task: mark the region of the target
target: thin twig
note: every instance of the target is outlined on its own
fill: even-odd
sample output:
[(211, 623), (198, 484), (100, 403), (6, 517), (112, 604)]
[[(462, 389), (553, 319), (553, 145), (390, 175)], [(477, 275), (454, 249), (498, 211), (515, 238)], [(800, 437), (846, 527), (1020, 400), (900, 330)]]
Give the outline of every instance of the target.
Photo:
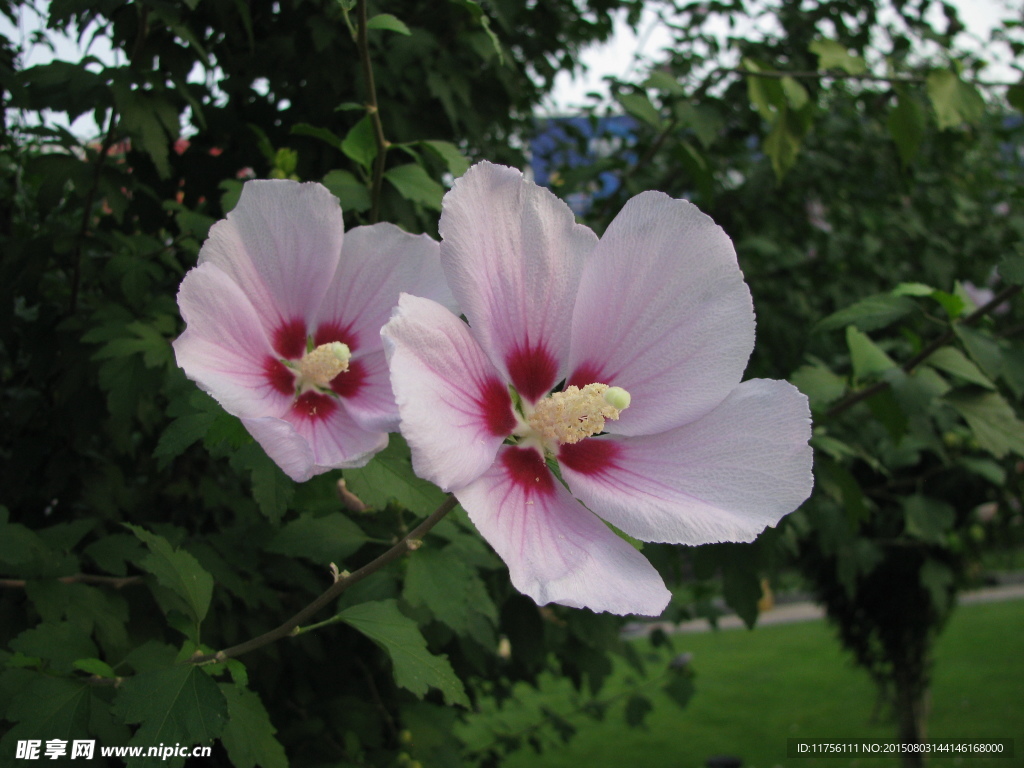
[(335, 583), (311, 603), (278, 627), (257, 637), (213, 654), (197, 654), (188, 661), (194, 664), (203, 664), (222, 661), (236, 657), (288, 636), (293, 636), (302, 624), (335, 600), (349, 587), (420, 546), (422, 537), (459, 503), (454, 496), (450, 495), (433, 513), (386, 552), (353, 573), (336, 576)]
[[(885, 389), (891, 385), (888, 381), (878, 381), (864, 389), (854, 392), (825, 412), (822, 419), (829, 419), (847, 410), (853, 406)], [(976, 323), (1021, 290), (1021, 286), (1013, 285), (1003, 289), (994, 298), (959, 322), (959, 325), (970, 326)], [(939, 349), (955, 338), (955, 331), (952, 327), (927, 345), (902, 365), (901, 369), (908, 373)]]
[(359, 50), (367, 92), (367, 101), (366, 108), (372, 124), (377, 152), (374, 164), (371, 187), (371, 209), (369, 219), (371, 224), (379, 222), (380, 212), (380, 202), (387, 149), (391, 145), (385, 138), (377, 100), (376, 90), (368, 41), (366, 0), (358, 0), (358, 23), (357, 46)]
[[(71, 576), (61, 577), (56, 580), (65, 584), (82, 583), (108, 586), (119, 589), (129, 585), (139, 583), (143, 580), (143, 576), (116, 577), (78, 573)], [(22, 579), (0, 579), (0, 588), (25, 588), (29, 581)]]

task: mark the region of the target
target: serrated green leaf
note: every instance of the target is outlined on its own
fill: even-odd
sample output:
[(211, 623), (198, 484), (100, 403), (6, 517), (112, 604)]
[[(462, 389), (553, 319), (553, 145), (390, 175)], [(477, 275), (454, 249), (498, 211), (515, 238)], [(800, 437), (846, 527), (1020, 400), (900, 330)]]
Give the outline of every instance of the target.
[(305, 123), (299, 123), (292, 126), (290, 132), (294, 135), (303, 135), (317, 138), (331, 146), (337, 149), (342, 149), (343, 140), (328, 129)]
[(266, 546), (267, 551), (288, 555), (304, 557), (320, 564), (340, 563), (360, 548), (367, 540), (366, 535), (358, 525), (341, 513), (333, 513), (320, 516), (306, 514), (286, 524)]
[(923, 563), (920, 573), (920, 582), (929, 594), (932, 603), (936, 610), (941, 613), (946, 611), (949, 607), (953, 596), (952, 588), (955, 581), (953, 572), (945, 565), (932, 558)]
[(898, 296), (929, 297), (937, 290), (926, 284), (914, 282), (907, 282), (905, 283), (900, 283), (891, 291), (891, 295)]
[(396, 683), (422, 698), (431, 687), (440, 690), (448, 704), (457, 704), (468, 707), (469, 701), (461, 682), (456, 676), (445, 655), (435, 656), (428, 652), (426, 642), (415, 623), (400, 612), (394, 599), (377, 602), (363, 603), (344, 610), (339, 615), (340, 619), (365, 635), (386, 651), (391, 659)]
[(381, 13), (370, 18), (367, 22), (367, 29), (375, 29), (386, 30), (409, 36), (411, 32), (406, 24), (393, 15), (388, 13)]
[(162, 468), (166, 468), (174, 458), (179, 456), (192, 445), (204, 437), (216, 418), (216, 413), (203, 412), (183, 415), (172, 421), (161, 435), (153, 454)]
[(975, 87), (961, 80), (957, 74), (950, 70), (938, 70), (930, 73), (926, 81), (926, 89), (936, 115), (938, 126), (941, 130), (957, 127), (965, 123), (973, 124), (978, 122), (984, 114), (985, 106), (982, 98)]
[(392, 168), (385, 172), (384, 178), (396, 188), (400, 195), (409, 201), (423, 205), (434, 210), (440, 210), (445, 190), (440, 184), (429, 176), (422, 166), (414, 163), (410, 163)]
[(240, 448), (231, 458), (232, 467), (249, 472), (252, 483), (253, 496), (262, 514), (272, 522), (278, 522), (287, 511), (295, 492), (295, 484), (265, 452), (259, 444), (252, 442)]
[[(113, 705), (113, 713), (127, 724), (140, 724), (129, 744), (146, 746), (177, 743), (199, 745), (209, 744), (222, 733), (227, 719), (227, 703), (217, 684), (200, 668), (187, 664), (180, 664), (140, 673), (126, 680), (119, 689)], [(131, 761), (128, 766), (167, 765), (156, 757), (148, 760)]]
[(984, 374), (957, 349), (953, 347), (943, 347), (931, 354), (927, 361), (929, 365), (952, 374), (966, 381), (979, 385), (988, 389), (995, 390), (995, 385)]
[(125, 527), (129, 528), (151, 551), (138, 565), (156, 577), (158, 582), (181, 598), (192, 619), (197, 625), (205, 618), (212, 597), (213, 581), (209, 573), (203, 569), (195, 558), (187, 552), (173, 548), (167, 540), (140, 527), (125, 523)]
[(934, 290), (930, 297), (941, 305), (946, 312), (948, 317), (952, 320), (959, 318), (963, 313), (967, 306), (963, 297), (940, 290)]
[(45, 622), (22, 632), (10, 642), (10, 648), (26, 655), (46, 660), (55, 671), (70, 672), (78, 659), (97, 657), (98, 651), (85, 629), (68, 621)]
[(45, 740), (59, 739), (67, 741), (85, 738), (89, 735), (89, 723), (93, 700), (89, 685), (83, 681), (65, 677), (54, 677), (23, 669), (8, 669), (2, 676), (3, 688), (14, 692), (6, 707), (5, 720), (19, 724), (8, 731), (0, 742), (0, 755), (14, 756), (16, 741), (28, 739)]
[(457, 178), (464, 174), (470, 165), (468, 158), (463, 154), (456, 145), (446, 141), (421, 141), (420, 144), (426, 147), (443, 160), (452, 176)]
[(341, 144), (341, 149), (345, 155), (369, 172), (377, 155), (377, 147), (372, 122), (368, 114), (361, 119), (349, 130)]
[(960, 392), (952, 392), (945, 397), (945, 401), (961, 414), (972, 431), (981, 448), (1000, 458), (1012, 451), (1024, 457), (1024, 424), (1017, 417), (1012, 407), (999, 394), (992, 392), (980, 394)]
[(988, 376), (994, 379), (1002, 373), (1003, 365), (1002, 352), (997, 342), (987, 335), (972, 327), (959, 323), (954, 325), (954, 331), (970, 357), (981, 369)]
[(903, 296), (886, 293), (867, 297), (826, 317), (817, 324), (816, 329), (820, 331), (831, 331), (853, 325), (865, 332), (884, 328), (916, 311), (917, 303)]
[(925, 111), (918, 101), (908, 94), (900, 92), (896, 106), (891, 111), (888, 118), (887, 125), (891, 137), (896, 146), (903, 166), (909, 165), (918, 154), (927, 129), (927, 120)]
[(955, 511), (951, 505), (933, 498), (916, 494), (902, 500), (905, 513), (905, 534), (929, 543), (942, 543), (945, 534), (953, 525), (955, 518)]
[(116, 678), (117, 674), (114, 671), (107, 663), (95, 658), (87, 658), (77, 660), (73, 663), (75, 668), (95, 676), (107, 678)]
[(228, 720), (221, 735), (221, 740), (235, 768), (253, 768), (258, 765), (262, 768), (287, 768), (288, 762), (283, 746), (274, 736), (276, 731), (262, 702), (257, 694), (238, 685), (221, 683), (219, 687), (226, 701)]
[(818, 56), (819, 62), (818, 67), (823, 70), (838, 69), (848, 73), (856, 75), (866, 72), (866, 65), (864, 59), (857, 55), (851, 55), (844, 45), (835, 40), (821, 39), (810, 42), (809, 50)]
[(642, 92), (619, 93), (615, 98), (626, 112), (659, 131), (663, 123), (661, 115), (648, 96)]
[(859, 331), (852, 325), (847, 327), (846, 337), (855, 379), (862, 381), (896, 367), (896, 363), (865, 334)]
[(807, 91), (798, 81), (791, 77), (782, 77), (781, 82), (782, 88), (786, 98), (788, 106), (795, 110), (800, 110), (808, 103), (809, 99)]
[(626, 724), (631, 728), (635, 728), (643, 725), (647, 715), (654, 709), (650, 699), (639, 694), (633, 694), (626, 702), (624, 713)]
[(370, 209), (372, 205), (369, 189), (352, 174), (343, 170), (335, 170), (327, 173), (322, 180), (324, 186), (339, 199), (343, 211), (364, 212)]
[(392, 500), (409, 510), (422, 515), (428, 514), (444, 501), (445, 494), (431, 483), (416, 476), (412, 469), (408, 446), (400, 435), (392, 433), (387, 447), (379, 453), (363, 468), (343, 470), (347, 488), (369, 507), (382, 509)]
[(450, 547), (440, 548), (426, 545), (409, 557), (404, 585), (403, 596), (410, 605), (425, 607), (440, 621), (459, 634), (471, 634), (471, 629), (474, 625), (474, 614), (482, 614), (492, 625), (497, 623), (497, 611), (476, 571), (461, 558), (458, 551)]

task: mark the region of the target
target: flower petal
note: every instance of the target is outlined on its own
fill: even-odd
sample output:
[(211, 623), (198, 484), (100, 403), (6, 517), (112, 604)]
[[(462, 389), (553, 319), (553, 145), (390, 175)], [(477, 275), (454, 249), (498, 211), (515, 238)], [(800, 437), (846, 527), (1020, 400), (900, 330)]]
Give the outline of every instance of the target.
[(740, 384), (719, 406), (698, 421), (655, 435), (629, 438), (593, 438), (561, 447), (559, 458), (562, 474), (573, 494), (597, 514), (630, 535), (642, 540), (696, 545), (715, 542), (752, 540), (767, 526), (772, 526), (807, 499), (812, 487), (809, 408), (806, 397), (785, 381), (751, 380)]
[(294, 481), (303, 482), (314, 476), (335, 468), (363, 467), (373, 456), (388, 444), (387, 433), (365, 431), (340, 406), (323, 419), (308, 419), (291, 411), (287, 419), (274, 418), (242, 419), (243, 424), (271, 458)]
[[(358, 371), (360, 378), (359, 385), (346, 392), (341, 387), (337, 388), (342, 395), (341, 402), (352, 417), (361, 427), (370, 431), (387, 432), (398, 431), (399, 414), (392, 389), (387, 361), (383, 350), (363, 355), (352, 362), (352, 372)], [(342, 373), (339, 379), (347, 375)]]
[(200, 253), (199, 262), (216, 264), (236, 281), (250, 300), (268, 331), (301, 321), (310, 327), (334, 274), (341, 254), (344, 226), (339, 202), (325, 187), (316, 183), (301, 183), (285, 180), (247, 181), (236, 207), (221, 221), (214, 225)]
[(506, 384), (484, 353), (466, 324), (442, 306), (430, 300), (403, 294), (392, 318), (381, 331), (391, 371), (391, 380), (401, 418), (401, 431), (409, 443), (415, 472), (447, 491), (459, 488), (476, 479), (493, 461), (498, 448), (515, 427), (516, 422)]
[(496, 463), (478, 479), (455, 494), (480, 532), (508, 565), (513, 586), (542, 605), (552, 602), (618, 614), (660, 615), (671, 597), (660, 576), (646, 558), (582, 506), (553, 477), (536, 450), (507, 446), (501, 448)]
[(440, 222), (442, 264), (453, 293), (493, 364), (511, 380), (524, 398), (534, 403), (564, 377), (572, 309), (584, 260), (597, 242), (592, 231), (576, 223), (570, 208), (548, 191), (528, 181), (515, 169), (480, 162), (464, 174), (445, 197)]
[(438, 242), (425, 235), (410, 235), (393, 224), (382, 223), (354, 228), (346, 233), (342, 255), (317, 315), (317, 325), (346, 329), (348, 337), (346, 342), (355, 354), (381, 350), (380, 329), (389, 319), (400, 293), (405, 292), (435, 300), (454, 310), (454, 303), (441, 270)]
[(626, 388), (633, 400), (618, 422), (608, 424), (608, 432), (628, 435), (649, 434), (690, 422), (713, 409), (740, 380), (754, 343), (754, 317), (751, 299), (728, 235), (688, 201), (674, 200), (659, 192), (644, 192), (629, 201), (607, 229), (584, 270), (574, 314), (568, 384), (580, 386), (596, 382)]
[(243, 417), (280, 416), (290, 405), (294, 396), (275, 377), (278, 367), (277, 356), (262, 328), (256, 311), (238, 285), (216, 265), (207, 263), (190, 270), (183, 280), (178, 293), (178, 305), (188, 328), (173, 344), (177, 363), (192, 380), (216, 399), (230, 413)]

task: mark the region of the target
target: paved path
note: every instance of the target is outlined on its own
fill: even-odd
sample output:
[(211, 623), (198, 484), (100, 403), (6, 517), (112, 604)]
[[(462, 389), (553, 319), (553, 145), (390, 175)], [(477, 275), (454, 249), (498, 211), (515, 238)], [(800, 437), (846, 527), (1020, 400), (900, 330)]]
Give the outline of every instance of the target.
[[(760, 614), (756, 627), (808, 621), (824, 618), (825, 612), (821, 606), (809, 601), (778, 605)], [(974, 604), (1019, 599), (1024, 599), (1024, 583), (1008, 584), (959, 593), (959, 604)], [(671, 634), (683, 634), (707, 631), (711, 629), (710, 621), (702, 618), (675, 625), (665, 622), (658, 622), (642, 625), (642, 631), (630, 632), (630, 636), (644, 635), (657, 628)], [(727, 615), (719, 618), (718, 627), (722, 630), (743, 628), (746, 626), (737, 615)]]

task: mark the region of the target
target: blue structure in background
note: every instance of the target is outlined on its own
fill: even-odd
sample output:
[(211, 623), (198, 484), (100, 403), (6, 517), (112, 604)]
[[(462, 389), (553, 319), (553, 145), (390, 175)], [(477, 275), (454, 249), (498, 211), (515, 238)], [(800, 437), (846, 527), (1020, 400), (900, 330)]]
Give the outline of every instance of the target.
[[(538, 122), (537, 131), (530, 144), (530, 165), (535, 183), (551, 188), (557, 186), (559, 171), (590, 165), (612, 156), (617, 156), (631, 164), (638, 160), (633, 147), (637, 122), (633, 117), (626, 115), (599, 118), (579, 117), (548, 118)], [(607, 171), (599, 174), (588, 188), (567, 196), (566, 200), (576, 215), (584, 215), (592, 206), (594, 201), (604, 199), (618, 190), (620, 184), (619, 177), (613, 172)]]

